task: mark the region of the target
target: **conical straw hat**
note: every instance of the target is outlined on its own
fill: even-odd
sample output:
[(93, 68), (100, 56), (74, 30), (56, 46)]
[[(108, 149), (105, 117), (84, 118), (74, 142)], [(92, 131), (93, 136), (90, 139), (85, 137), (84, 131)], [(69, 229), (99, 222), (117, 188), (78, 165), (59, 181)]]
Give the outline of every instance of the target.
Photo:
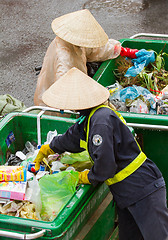
[(49, 106), (57, 109), (66, 110), (81, 110), (91, 108), (97, 106), (101, 104), (107, 100), (109, 96), (109, 91), (104, 87), (98, 83), (93, 79), (78, 69), (74, 67), (75, 68), (72, 68), (64, 75), (47, 89), (42, 96), (42, 99), (45, 104)]
[(108, 37), (106, 33), (105, 33), (103, 29), (90, 12), (89, 10), (85, 9), (81, 10), (64, 15), (59, 17), (54, 20), (53, 21), (51, 25), (54, 32), (57, 36), (66, 41), (70, 43), (78, 46), (92, 48), (104, 46), (107, 42), (108, 41)]

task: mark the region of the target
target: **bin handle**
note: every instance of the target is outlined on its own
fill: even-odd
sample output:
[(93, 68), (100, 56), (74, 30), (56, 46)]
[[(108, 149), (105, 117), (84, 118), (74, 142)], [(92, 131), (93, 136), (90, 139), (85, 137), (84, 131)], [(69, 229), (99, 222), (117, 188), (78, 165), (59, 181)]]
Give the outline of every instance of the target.
[(146, 33), (140, 33), (136, 34), (130, 37), (130, 39), (133, 39), (139, 37), (146, 37), (161, 38), (168, 38), (168, 34), (160, 34)]
[[(62, 112), (58, 109), (53, 108), (49, 107), (41, 106), (32, 106), (28, 108), (27, 108), (21, 112), (29, 112), (33, 110), (42, 110), (38, 113), (37, 118), (37, 136), (38, 146), (41, 146), (41, 126), (40, 122), (41, 116), (46, 112), (44, 111), (59, 112), (59, 113)], [(68, 110), (65, 110), (64, 113), (79, 115), (79, 113)]]
[(127, 126), (135, 128), (140, 128), (154, 130), (168, 131), (168, 126), (164, 125), (158, 125), (146, 124), (132, 123), (127, 123)]
[(46, 231), (47, 230), (42, 229), (41, 231), (34, 233), (28, 234), (22, 233), (24, 234), (18, 233), (7, 231), (0, 230), (0, 236), (4, 237), (8, 237), (16, 239), (30, 239), (28, 240), (32, 239), (36, 239), (40, 237), (44, 236), (44, 235)]
[[(61, 113), (61, 110), (49, 107), (41, 106), (32, 106), (30, 107), (25, 109), (21, 112), (29, 112), (35, 110), (40, 110), (45, 112), (46, 111), (56, 112)], [(68, 110), (64, 110), (64, 114), (65, 113), (78, 115), (78, 113)]]

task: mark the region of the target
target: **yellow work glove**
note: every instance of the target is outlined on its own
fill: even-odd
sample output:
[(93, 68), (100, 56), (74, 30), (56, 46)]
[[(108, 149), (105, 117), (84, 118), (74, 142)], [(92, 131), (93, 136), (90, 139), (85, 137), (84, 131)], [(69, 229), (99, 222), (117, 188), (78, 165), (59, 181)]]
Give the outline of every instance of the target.
[(78, 184), (90, 184), (89, 179), (88, 181), (88, 176), (89, 170), (86, 170), (82, 172), (78, 172), (79, 174), (79, 179)]
[(47, 145), (42, 145), (34, 161), (33, 161), (35, 164), (35, 171), (38, 171), (40, 168), (40, 162), (44, 161), (43, 160), (43, 158), (47, 158), (49, 155), (54, 154), (56, 153), (49, 147), (49, 144), (45, 144)]

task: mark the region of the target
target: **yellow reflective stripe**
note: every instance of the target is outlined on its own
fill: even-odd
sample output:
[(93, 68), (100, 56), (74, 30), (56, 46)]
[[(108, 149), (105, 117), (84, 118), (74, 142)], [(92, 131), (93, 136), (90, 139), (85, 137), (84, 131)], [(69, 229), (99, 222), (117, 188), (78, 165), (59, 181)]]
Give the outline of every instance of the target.
[(134, 139), (136, 142), (140, 150), (141, 151), (142, 151), (140, 146), (137, 140), (136, 139), (135, 137)]
[[(80, 147), (83, 148), (88, 152), (88, 151), (87, 150), (87, 145), (86, 141), (83, 141), (85, 140), (80, 139)], [(89, 160), (90, 160), (93, 165), (94, 163), (91, 157), (90, 156), (89, 152), (88, 155), (89, 153)]]
[[(113, 109), (112, 109), (109, 107), (111, 110), (115, 112), (115, 113), (125, 125), (127, 124), (125, 120), (120, 113), (116, 111)], [(108, 107), (108, 106), (107, 105), (107, 107)]]
[(114, 112), (115, 112), (115, 113), (126, 126), (126, 121), (125, 120), (121, 114), (110, 107), (106, 105), (101, 105), (97, 108), (104, 107), (106, 107), (110, 109)]
[[(130, 175), (140, 167), (146, 159), (147, 158), (145, 154), (142, 151), (133, 162), (132, 161), (129, 165), (119, 172), (112, 178), (110, 178), (105, 181), (107, 185), (111, 185), (115, 183), (119, 182), (123, 180)], [(110, 109), (116, 113), (116, 114), (125, 125), (126, 125), (126, 121), (125, 120), (120, 113), (116, 111), (108, 106), (104, 105), (100, 105), (97, 107), (92, 109), (91, 113), (89, 114), (86, 131), (86, 141), (80, 139), (80, 146), (88, 151), (88, 149), (87, 144), (88, 146), (89, 131), (90, 119), (97, 109), (104, 107), (106, 107)], [(94, 163), (94, 162), (90, 156), (89, 151), (88, 153), (90, 158), (90, 162), (91, 161), (93, 165)], [(141, 149), (137, 141), (136, 141), (138, 146), (141, 152), (141, 150)]]
[(147, 158), (145, 154), (142, 152), (140, 152), (140, 154), (126, 167), (119, 172), (112, 178), (107, 179), (105, 182), (107, 185), (111, 185), (121, 181), (128, 177), (129, 176), (134, 172), (144, 163)]
[(108, 108), (115, 112), (116, 114), (125, 125), (126, 125), (126, 121), (125, 120), (120, 113), (116, 111), (108, 106), (104, 105), (100, 105), (97, 107), (93, 108), (89, 116), (87, 124), (86, 133), (86, 142), (88, 142), (89, 134), (89, 129), (90, 119), (97, 109), (104, 107)]
[[(88, 149), (87, 144), (88, 146), (89, 131), (90, 119), (97, 109), (104, 107), (108, 108), (115, 112), (116, 114), (125, 125), (126, 125), (126, 121), (125, 120), (120, 113), (109, 107), (110, 106), (104, 105), (103, 104), (98, 106), (94, 108), (93, 108), (89, 115), (86, 129), (86, 143), (84, 140), (80, 140), (80, 147), (81, 147), (87, 150), (88, 152)], [(94, 162), (91, 157), (90, 158), (90, 159), (92, 163), (93, 165), (94, 163)], [(90, 156), (90, 154), (88, 155)]]
[(92, 110), (90, 114), (89, 115), (87, 124), (86, 133), (86, 141), (88, 144), (89, 132), (90, 119), (94, 113), (99, 107), (100, 106), (97, 107), (93, 109)]
[(86, 149), (87, 151), (87, 145), (86, 141), (85, 141), (81, 139), (80, 140), (80, 147)]

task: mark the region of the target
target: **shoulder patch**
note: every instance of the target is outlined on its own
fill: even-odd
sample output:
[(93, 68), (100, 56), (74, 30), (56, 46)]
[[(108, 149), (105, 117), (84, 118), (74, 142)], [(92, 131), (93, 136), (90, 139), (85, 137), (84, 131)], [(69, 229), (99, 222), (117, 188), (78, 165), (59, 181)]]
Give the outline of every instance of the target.
[(101, 144), (103, 140), (101, 136), (97, 134), (93, 136), (93, 140), (92, 140), (94, 145), (97, 146), (101, 145)]

